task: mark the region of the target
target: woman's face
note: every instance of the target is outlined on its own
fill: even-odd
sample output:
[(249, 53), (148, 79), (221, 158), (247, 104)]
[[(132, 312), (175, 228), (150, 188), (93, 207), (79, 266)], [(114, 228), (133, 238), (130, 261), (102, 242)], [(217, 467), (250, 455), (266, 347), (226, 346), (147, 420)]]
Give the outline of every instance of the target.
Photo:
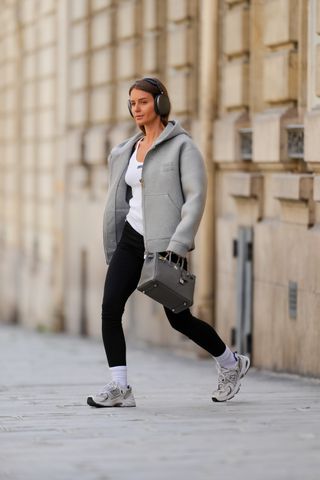
[(130, 96), (131, 108), (132, 113), (135, 120), (138, 126), (143, 126), (147, 124), (151, 124), (159, 118), (154, 109), (154, 97), (150, 93), (134, 88), (131, 92)]

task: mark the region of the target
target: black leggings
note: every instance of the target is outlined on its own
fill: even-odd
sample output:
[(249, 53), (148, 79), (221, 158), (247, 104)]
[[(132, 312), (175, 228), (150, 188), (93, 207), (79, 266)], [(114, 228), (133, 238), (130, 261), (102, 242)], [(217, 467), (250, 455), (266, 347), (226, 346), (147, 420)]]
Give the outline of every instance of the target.
[[(133, 229), (130, 224), (126, 222), (121, 239), (111, 260), (106, 276), (102, 308), (102, 333), (104, 345), (108, 361), (110, 367), (126, 365), (126, 346), (122, 326), (122, 317), (127, 300), (136, 288), (139, 281), (144, 259), (144, 245), (143, 236)], [(212, 326), (194, 317), (188, 309), (176, 314), (164, 307), (166, 315), (172, 327), (185, 335), (214, 356), (218, 356), (224, 353), (226, 347)]]

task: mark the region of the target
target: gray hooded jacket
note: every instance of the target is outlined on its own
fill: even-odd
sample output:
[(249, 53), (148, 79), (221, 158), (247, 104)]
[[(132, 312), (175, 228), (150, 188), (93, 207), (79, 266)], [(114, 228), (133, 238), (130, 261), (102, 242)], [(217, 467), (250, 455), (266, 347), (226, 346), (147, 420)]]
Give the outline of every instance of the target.
[[(205, 167), (201, 154), (191, 139), (189, 134), (175, 121), (170, 121), (145, 156), (142, 172), (142, 201), (145, 251), (152, 252), (172, 251), (181, 256), (186, 256), (187, 252), (194, 249), (194, 240), (203, 212), (205, 203), (207, 183)], [(106, 260), (108, 265), (120, 239), (129, 207), (129, 200), (132, 195), (131, 189), (125, 182), (125, 175), (135, 143), (143, 136), (141, 131), (117, 146), (111, 151), (108, 162), (109, 166), (109, 185), (103, 225), (103, 237)]]

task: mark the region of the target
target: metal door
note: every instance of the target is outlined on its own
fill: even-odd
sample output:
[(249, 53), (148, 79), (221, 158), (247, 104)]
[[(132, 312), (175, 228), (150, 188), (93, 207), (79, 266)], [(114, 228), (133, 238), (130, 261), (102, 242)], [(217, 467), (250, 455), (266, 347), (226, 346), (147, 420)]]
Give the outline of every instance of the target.
[(253, 281), (252, 277), (253, 273), (253, 231), (252, 227), (239, 227), (237, 245), (237, 257), (236, 302), (236, 330), (235, 334), (236, 340), (236, 347), (239, 354), (252, 354), (252, 315), (253, 293)]

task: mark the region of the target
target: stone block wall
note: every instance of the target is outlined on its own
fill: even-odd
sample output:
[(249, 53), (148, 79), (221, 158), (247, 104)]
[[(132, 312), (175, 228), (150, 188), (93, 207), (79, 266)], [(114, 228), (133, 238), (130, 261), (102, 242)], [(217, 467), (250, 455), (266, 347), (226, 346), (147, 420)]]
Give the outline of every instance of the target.
[(30, 0), (19, 4), (13, 1), (7, 3), (3, 13), (1, 63), (3, 83), (1, 92), (2, 116), (3, 125), (1, 146), (4, 153), (1, 157), (1, 182), (3, 186), (1, 198), (2, 267), (1, 284), (3, 288), (1, 292), (5, 318), (17, 321), (17, 319), (30, 326), (41, 325), (49, 321), (52, 327), (57, 321), (55, 313), (54, 300), (56, 293), (52, 281), (56, 256), (55, 239), (55, 189), (56, 115), (55, 92), (57, 80), (55, 57), (57, 50), (56, 28), (57, 24), (57, 11), (55, 1), (39, 2)]
[[(1, 84), (0, 97), (1, 115), (0, 204), (1, 234), (0, 265), (1, 291), (1, 321), (16, 321), (31, 327), (64, 330), (76, 333), (100, 336), (100, 311), (106, 266), (102, 247), (102, 220), (108, 181), (107, 158), (112, 147), (135, 132), (135, 127), (127, 108), (128, 88), (135, 79), (144, 76), (158, 76), (168, 84), (175, 114), (192, 129), (195, 118), (188, 115), (196, 108), (197, 48), (197, 18), (199, 1), (183, 0), (177, 2), (154, 0), (27, 0), (9, 0), (1, 12), (0, 54)], [(179, 334), (172, 334), (162, 311), (138, 294), (130, 301), (126, 313), (126, 326), (132, 333), (150, 341), (191, 348)], [(154, 326), (150, 325), (150, 316), (154, 316)]]
[(238, 261), (233, 249), (240, 227), (251, 227), (253, 231), (252, 316), (252, 358), (255, 366), (316, 375), (320, 375), (320, 360), (316, 345), (320, 332), (317, 309), (319, 293), (317, 254), (320, 245), (317, 188), (320, 161), (318, 141), (318, 108), (320, 104), (317, 87), (319, 28), (318, 24), (320, 3), (315, 1), (307, 2), (291, 0), (272, 0), (260, 2), (225, 1), (222, 15), (223, 41), (220, 54), (224, 70), (219, 118), (214, 122), (214, 160), (217, 170), (217, 288), (216, 311), (217, 327), (232, 341), (236, 325)]

